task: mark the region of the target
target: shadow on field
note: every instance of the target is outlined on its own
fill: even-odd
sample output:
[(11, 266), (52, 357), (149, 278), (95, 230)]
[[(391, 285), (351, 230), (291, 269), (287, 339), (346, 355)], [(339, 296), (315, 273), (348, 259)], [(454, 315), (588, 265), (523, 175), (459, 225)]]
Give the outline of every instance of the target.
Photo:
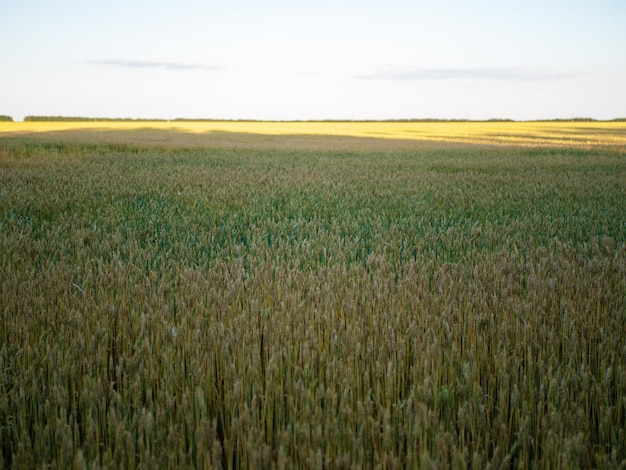
[(160, 129), (145, 127), (136, 129), (75, 129), (41, 132), (23, 132), (11, 134), (24, 137), (92, 144), (119, 144), (150, 147), (183, 148), (205, 147), (210, 148), (245, 148), (287, 150), (336, 151), (377, 151), (456, 148), (485, 147), (485, 143), (470, 143), (456, 140), (397, 139), (386, 137), (362, 137), (358, 136), (303, 134), (268, 134), (221, 131), (193, 132), (182, 129)]

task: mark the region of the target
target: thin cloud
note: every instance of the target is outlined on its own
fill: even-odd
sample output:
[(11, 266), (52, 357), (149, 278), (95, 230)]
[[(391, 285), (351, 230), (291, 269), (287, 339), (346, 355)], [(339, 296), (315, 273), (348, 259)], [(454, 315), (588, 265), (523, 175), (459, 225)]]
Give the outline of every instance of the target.
[(382, 68), (369, 73), (358, 75), (355, 78), (367, 80), (394, 80), (405, 81), (428, 80), (454, 80), (465, 79), (535, 81), (550, 80), (566, 78), (572, 75), (566, 74), (544, 69), (514, 68), (422, 68), (410, 69)]
[(99, 60), (89, 61), (89, 63), (97, 65), (114, 66), (119, 67), (141, 69), (154, 69), (171, 70), (175, 71), (180, 70), (200, 70), (213, 71), (222, 70), (224, 67), (207, 65), (176, 62), (146, 61), (137, 60), (111, 59), (107, 60)]

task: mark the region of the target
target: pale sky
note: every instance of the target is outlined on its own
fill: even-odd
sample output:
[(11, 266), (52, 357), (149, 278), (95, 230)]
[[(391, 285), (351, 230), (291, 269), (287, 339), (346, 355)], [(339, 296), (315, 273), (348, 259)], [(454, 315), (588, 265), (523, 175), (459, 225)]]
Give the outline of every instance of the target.
[(297, 119), (508, 118), (519, 120), (582, 117), (601, 119), (626, 117), (626, 0), (429, 0), (333, 0), (231, 0), (227, 1), (163, 0), (0, 0), (0, 113), (21, 121), (25, 115), (151, 118)]

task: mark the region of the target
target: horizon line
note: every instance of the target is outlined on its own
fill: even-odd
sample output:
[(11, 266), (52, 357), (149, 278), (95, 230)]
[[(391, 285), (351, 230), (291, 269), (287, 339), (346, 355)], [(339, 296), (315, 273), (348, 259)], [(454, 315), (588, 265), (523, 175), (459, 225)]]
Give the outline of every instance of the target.
[(263, 119), (241, 118), (189, 118), (179, 117), (170, 119), (164, 118), (140, 118), (69, 116), (26, 115), (21, 121), (15, 120), (10, 115), (0, 115), (0, 120), (7, 122), (129, 122), (286, 122), (335, 122), (339, 123), (346, 122), (362, 123), (373, 122), (485, 122), (603, 122), (615, 122), (626, 121), (626, 117), (618, 117), (606, 119), (598, 119), (590, 117), (584, 117), (529, 119), (495, 118), (478, 119), (462, 118), (401, 118), (367, 119), (345, 119), (339, 118), (317, 119)]

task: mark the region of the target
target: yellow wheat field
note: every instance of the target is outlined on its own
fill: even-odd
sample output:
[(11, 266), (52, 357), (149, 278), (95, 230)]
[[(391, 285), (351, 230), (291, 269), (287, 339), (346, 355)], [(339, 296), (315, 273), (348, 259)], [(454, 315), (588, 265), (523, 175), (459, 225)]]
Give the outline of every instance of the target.
[(150, 144), (169, 144), (177, 146), (260, 146), (324, 147), (337, 148), (348, 147), (381, 146), (399, 148), (429, 143), (530, 146), (535, 147), (574, 147), (581, 148), (626, 146), (626, 122), (285, 122), (255, 121), (215, 121), (193, 122), (181, 121), (157, 122), (136, 121), (132, 122), (0, 122), (0, 135), (24, 134), (59, 139), (83, 140), (91, 142), (128, 142)]

